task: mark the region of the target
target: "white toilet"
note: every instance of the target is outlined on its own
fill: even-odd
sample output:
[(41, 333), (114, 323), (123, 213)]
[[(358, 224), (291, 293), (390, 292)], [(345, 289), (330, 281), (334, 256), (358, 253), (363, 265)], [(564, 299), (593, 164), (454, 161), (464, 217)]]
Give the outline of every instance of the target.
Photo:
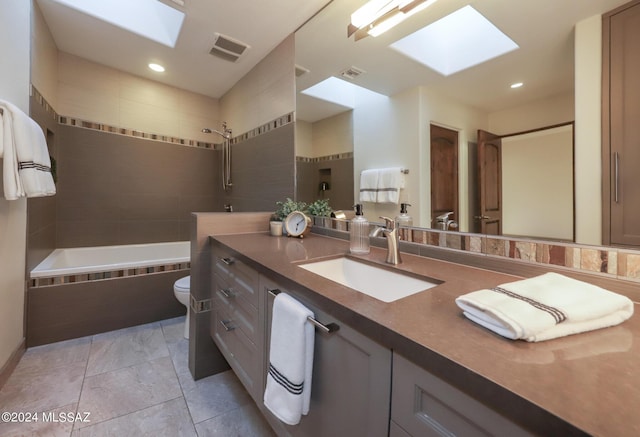
[(184, 332), (184, 338), (189, 339), (189, 331), (190, 309), (190, 276), (187, 276), (177, 280), (174, 284), (174, 294), (178, 301), (182, 304), (186, 306), (187, 310)]

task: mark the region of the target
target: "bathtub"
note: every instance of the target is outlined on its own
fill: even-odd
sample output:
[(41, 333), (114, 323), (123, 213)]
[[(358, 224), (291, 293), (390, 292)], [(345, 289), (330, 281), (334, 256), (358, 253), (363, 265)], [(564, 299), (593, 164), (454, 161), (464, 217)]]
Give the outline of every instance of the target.
[(105, 272), (173, 264), (186, 263), (190, 261), (190, 241), (172, 242), (143, 244), (56, 249), (45, 259), (30, 272), (31, 279)]
[(190, 241), (130, 245), (56, 249), (30, 272), (27, 306), (27, 347), (81, 337), (184, 315), (187, 309), (178, 302), (173, 293), (173, 284), (179, 279), (190, 274)]

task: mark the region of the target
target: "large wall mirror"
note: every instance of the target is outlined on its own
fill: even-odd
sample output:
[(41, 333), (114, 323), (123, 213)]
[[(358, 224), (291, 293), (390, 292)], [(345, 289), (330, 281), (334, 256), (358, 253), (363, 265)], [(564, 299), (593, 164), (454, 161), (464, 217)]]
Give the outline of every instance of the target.
[[(482, 232), (601, 245), (600, 148), (599, 128), (576, 123), (576, 109), (587, 111), (599, 121), (600, 111), (600, 15), (626, 2), (618, 0), (589, 0), (562, 2), (551, 0), (505, 2), (494, 0), (439, 0), (379, 36), (357, 39), (346, 36), (351, 14), (364, 4), (364, 0), (333, 0), (296, 32), (297, 107), (296, 112), (297, 197), (308, 201), (327, 196), (335, 209), (347, 209), (358, 200), (360, 172), (370, 168), (401, 167), (408, 170), (400, 200), (409, 203), (415, 226), (434, 228), (434, 191), (443, 183), (431, 178), (432, 168), (447, 165), (432, 150), (431, 130), (434, 125), (456, 132), (456, 229), (465, 232)], [(476, 65), (448, 75), (437, 72), (391, 47), (398, 41), (469, 5), (520, 47)], [(481, 152), (487, 139), (477, 132), (484, 131), (502, 142), (494, 157), (493, 176), (500, 181), (501, 226), (483, 226), (482, 219), (490, 216), (481, 204), (487, 197), (480, 186), (482, 165), (488, 158)], [(329, 79), (358, 86), (351, 91), (337, 91), (348, 100), (334, 100), (326, 89), (317, 97), (309, 96), (309, 89)], [(365, 214), (375, 222), (380, 215), (397, 216), (400, 205), (365, 203)], [(594, 55), (593, 59), (578, 54), (583, 50)], [(522, 81), (521, 88), (510, 86)]]

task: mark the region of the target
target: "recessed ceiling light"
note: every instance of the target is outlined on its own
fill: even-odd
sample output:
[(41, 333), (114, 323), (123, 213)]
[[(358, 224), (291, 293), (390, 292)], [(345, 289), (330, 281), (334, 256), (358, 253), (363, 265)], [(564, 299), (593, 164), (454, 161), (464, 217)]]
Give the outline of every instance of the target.
[(513, 89), (518, 88), (523, 86), (523, 83), (521, 82), (516, 82), (518, 83), (514, 83), (511, 85), (509, 86)]
[(174, 48), (185, 17), (184, 13), (156, 0), (116, 0), (102, 1), (94, 0), (90, 1), (84, 0), (52, 0), (56, 2), (91, 16), (169, 47)]
[(165, 70), (165, 68), (161, 65), (155, 63), (151, 63), (147, 66), (152, 70), (158, 72), (164, 72)]
[(390, 47), (445, 76), (447, 76), (487, 61), (491, 59), (519, 48), (517, 44), (471, 6), (468, 5), (433, 23), (393, 43)]

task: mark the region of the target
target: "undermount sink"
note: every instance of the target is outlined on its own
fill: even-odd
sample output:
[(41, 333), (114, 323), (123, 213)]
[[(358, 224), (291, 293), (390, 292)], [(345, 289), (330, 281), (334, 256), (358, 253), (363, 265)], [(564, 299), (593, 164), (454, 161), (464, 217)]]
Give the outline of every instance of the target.
[(391, 302), (428, 289), (440, 284), (442, 282), (435, 280), (418, 278), (413, 276), (345, 257), (330, 259), (302, 264), (298, 266), (304, 269), (328, 279), (346, 286), (384, 302)]

